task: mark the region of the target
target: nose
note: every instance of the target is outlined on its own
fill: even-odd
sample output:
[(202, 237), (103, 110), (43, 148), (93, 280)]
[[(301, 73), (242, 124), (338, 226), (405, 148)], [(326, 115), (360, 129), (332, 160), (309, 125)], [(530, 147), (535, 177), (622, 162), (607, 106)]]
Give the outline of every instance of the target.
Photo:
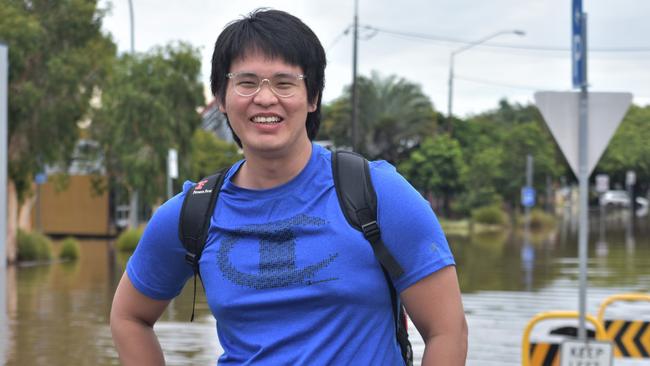
[[(258, 104), (266, 106), (271, 105), (277, 103), (277, 97), (273, 91), (272, 92), (270, 81), (267, 79), (263, 79), (260, 83), (260, 89), (257, 94), (255, 94), (253, 101)], [(267, 85), (265, 89), (265, 81)]]

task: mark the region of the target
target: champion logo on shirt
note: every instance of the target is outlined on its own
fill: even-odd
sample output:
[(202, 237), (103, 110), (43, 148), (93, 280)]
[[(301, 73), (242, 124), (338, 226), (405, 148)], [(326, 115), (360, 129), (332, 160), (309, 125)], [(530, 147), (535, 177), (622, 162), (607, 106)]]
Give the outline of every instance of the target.
[[(278, 288), (299, 285), (308, 285), (335, 280), (339, 278), (315, 278), (320, 271), (327, 267), (338, 257), (338, 253), (329, 254), (328, 256), (302, 268), (296, 266), (296, 236), (294, 229), (298, 227), (313, 226), (323, 226), (328, 222), (320, 218), (300, 214), (288, 219), (272, 222), (265, 224), (247, 225), (224, 237), (217, 254), (217, 262), (225, 278), (240, 286), (258, 289)], [(251, 236), (259, 238), (259, 273), (245, 273), (236, 268), (230, 258), (230, 254), (237, 244), (244, 238), (250, 238)]]

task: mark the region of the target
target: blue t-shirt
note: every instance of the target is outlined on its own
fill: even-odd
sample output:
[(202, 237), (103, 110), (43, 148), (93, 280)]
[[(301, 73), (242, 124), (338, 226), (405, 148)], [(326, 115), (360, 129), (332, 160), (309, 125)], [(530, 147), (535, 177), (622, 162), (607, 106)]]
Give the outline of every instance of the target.
[[(228, 173), (212, 217), (208, 238), (200, 262), (200, 270), (209, 306), (217, 321), (217, 333), (224, 351), (218, 365), (344, 365), (403, 365), (396, 337), (389, 290), (386, 280), (369, 244), (360, 233), (347, 223), (338, 201), (332, 177), (330, 152), (314, 143), (309, 163), (294, 179), (280, 186), (264, 190), (251, 190), (235, 186), (230, 179), (243, 162), (237, 163)], [(428, 202), (389, 164), (383, 161), (370, 163), (371, 178), (378, 197), (378, 222), (384, 244), (404, 269), (404, 275), (393, 281), (398, 293), (430, 274), (454, 262), (443, 232)], [(185, 250), (178, 238), (178, 223), (182, 202), (190, 184), (186, 182), (183, 192), (162, 205), (152, 217), (136, 250), (126, 266), (129, 279), (140, 292), (153, 299), (170, 299), (178, 295), (193, 271), (184, 259)]]

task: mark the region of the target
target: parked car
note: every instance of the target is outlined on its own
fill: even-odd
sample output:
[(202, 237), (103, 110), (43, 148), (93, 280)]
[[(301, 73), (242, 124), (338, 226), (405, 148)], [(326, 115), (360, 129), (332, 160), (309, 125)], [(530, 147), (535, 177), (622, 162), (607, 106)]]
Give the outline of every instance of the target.
[[(611, 190), (604, 193), (600, 196), (599, 202), (601, 206), (612, 207), (630, 207), (630, 199), (627, 191), (621, 190)], [(641, 197), (636, 197), (635, 202), (635, 206), (641, 208), (647, 208), (649, 203), (648, 199)]]

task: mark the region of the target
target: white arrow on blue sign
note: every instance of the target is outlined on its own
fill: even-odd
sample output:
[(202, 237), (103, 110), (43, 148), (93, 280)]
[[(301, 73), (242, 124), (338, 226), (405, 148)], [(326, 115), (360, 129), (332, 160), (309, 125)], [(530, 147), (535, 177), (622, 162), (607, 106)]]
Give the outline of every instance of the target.
[(529, 186), (526, 186), (521, 188), (521, 204), (525, 207), (533, 207), (535, 204), (535, 193), (536, 193), (534, 188)]
[(583, 17), (582, 8), (582, 0), (573, 0), (572, 4), (572, 79), (574, 88), (581, 88), (585, 82), (585, 73), (586, 69), (585, 65), (586, 59), (585, 45), (583, 43), (583, 33), (587, 30), (583, 29), (582, 15)]
[(47, 174), (42, 172), (35, 174), (35, 183), (39, 185), (44, 184), (47, 182)]

